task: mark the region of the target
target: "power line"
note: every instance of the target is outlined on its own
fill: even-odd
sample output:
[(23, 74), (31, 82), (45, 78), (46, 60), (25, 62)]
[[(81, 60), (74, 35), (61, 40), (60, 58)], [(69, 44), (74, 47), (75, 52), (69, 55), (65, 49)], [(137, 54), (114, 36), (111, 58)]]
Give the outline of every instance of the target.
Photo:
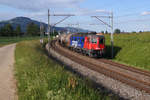
[[(111, 34), (111, 44), (112, 48), (111, 52), (111, 56), (113, 59), (113, 12), (111, 12), (109, 16), (90, 16), (96, 18), (97, 19), (102, 23), (105, 25), (106, 25), (111, 28), (112, 33)], [(110, 19), (111, 24), (109, 24), (101, 19), (102, 18), (106, 18)]]
[(48, 8), (48, 40), (49, 52), (50, 50), (50, 12)]
[(50, 14), (49, 8), (48, 10), (48, 36), (49, 48), (50, 50), (50, 32), (51, 32), (50, 28), (51, 30), (50, 25), (50, 16), (65, 16), (65, 18), (64, 18), (53, 25), (53, 27), (58, 24), (62, 22), (68, 18), (72, 16), (76, 16), (72, 14)]

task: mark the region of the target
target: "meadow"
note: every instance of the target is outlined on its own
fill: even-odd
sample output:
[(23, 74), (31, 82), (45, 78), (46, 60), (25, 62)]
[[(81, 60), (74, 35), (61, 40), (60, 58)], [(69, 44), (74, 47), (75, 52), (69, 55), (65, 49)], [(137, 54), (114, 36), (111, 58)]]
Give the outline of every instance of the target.
[[(128, 34), (114, 34), (114, 56), (115, 54), (113, 61), (119, 62), (125, 64), (130, 65), (134, 67), (136, 67), (147, 70), (150, 70), (150, 34), (149, 32), (145, 32), (145, 33)], [(107, 51), (107, 56), (110, 56), (111, 54), (110, 35), (105, 35), (106, 37), (106, 45), (108, 46)]]
[(0, 37), (0, 47), (13, 43), (15, 43), (26, 40), (33, 40), (41, 38), (38, 36), (34, 37)]
[[(67, 70), (64, 69), (64, 67), (51, 59), (46, 55), (45, 50), (42, 45), (38, 42), (39, 37), (34, 38), (32, 37), (30, 37), (25, 38), (9, 38), (11, 39), (5, 38), (0, 38), (0, 44), (5, 45), (10, 43), (14, 43), (19, 42), (16, 47), (15, 54), (15, 75), (17, 80), (18, 94), (19, 100), (106, 100), (117, 99), (117, 97), (113, 97), (103, 91), (98, 91), (92, 88), (92, 84), (89, 80), (78, 78), (80, 77), (74, 74), (73, 74)], [(114, 56), (113, 61), (129, 65), (143, 69), (148, 70), (150, 70), (150, 33), (138, 33), (136, 34), (114, 34)], [(111, 50), (110, 39), (110, 35), (105, 35), (106, 39), (106, 47), (107, 45), (106, 54), (106, 58), (110, 60)], [(23, 40), (27, 40), (28, 41), (23, 41)]]
[(73, 74), (67, 70), (64, 69), (64, 67), (58, 64), (47, 56), (44, 49), (37, 40), (33, 40), (31, 41), (24, 41), (17, 44), (15, 54), (15, 61), (16, 59), (15, 66), (15, 75), (17, 80), (18, 94), (19, 100), (111, 100), (111, 98), (117, 99), (116, 97), (112, 97), (112, 95), (110, 95), (102, 91), (98, 91), (92, 88), (92, 85), (90, 81), (86, 79), (85, 80), (80, 78), (77, 75)]

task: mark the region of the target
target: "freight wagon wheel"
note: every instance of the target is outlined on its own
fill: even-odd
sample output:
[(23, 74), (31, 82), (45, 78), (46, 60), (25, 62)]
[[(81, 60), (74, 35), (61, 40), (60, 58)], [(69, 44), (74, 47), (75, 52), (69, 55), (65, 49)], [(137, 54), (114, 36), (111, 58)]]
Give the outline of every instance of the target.
[(84, 49), (82, 53), (85, 57), (86, 55), (86, 51)]
[(86, 56), (86, 52), (87, 51), (83, 50), (83, 55)]
[(82, 55), (86, 54), (84, 52), (84, 50), (81, 50)]

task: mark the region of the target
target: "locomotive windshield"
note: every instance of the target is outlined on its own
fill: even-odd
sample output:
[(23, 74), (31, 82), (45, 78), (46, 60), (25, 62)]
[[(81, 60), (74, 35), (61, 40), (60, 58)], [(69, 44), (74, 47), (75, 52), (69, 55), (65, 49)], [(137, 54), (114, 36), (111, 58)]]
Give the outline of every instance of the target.
[(92, 41), (92, 43), (97, 43), (97, 38), (93, 38)]
[(104, 44), (104, 38), (100, 38), (100, 44)]

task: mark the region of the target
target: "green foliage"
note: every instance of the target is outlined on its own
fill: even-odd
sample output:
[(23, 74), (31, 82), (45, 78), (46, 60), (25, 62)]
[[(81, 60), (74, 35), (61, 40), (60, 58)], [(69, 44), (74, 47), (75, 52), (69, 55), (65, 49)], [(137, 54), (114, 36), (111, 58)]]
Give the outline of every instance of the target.
[(27, 26), (27, 35), (32, 36), (36, 36), (40, 34), (40, 28), (38, 27), (39, 26), (33, 23), (29, 23)]
[(114, 33), (118, 34), (121, 33), (120, 29), (115, 29)]
[(14, 36), (14, 32), (13, 28), (11, 24), (6, 24), (4, 27), (0, 28), (0, 36)]
[(20, 36), (21, 36), (21, 32), (22, 34), (21, 29), (20, 25), (19, 25), (15, 28), (17, 29), (13, 29), (12, 25), (10, 24), (6, 24), (5, 26), (0, 28), (0, 36), (7, 37)]
[(55, 29), (51, 34), (53, 36), (59, 35), (58, 34), (58, 33)]
[(88, 86), (86, 82), (80, 79), (64, 69), (64, 68), (53, 61), (45, 55), (44, 48), (42, 48), (39, 42), (35, 41), (25, 41), (27, 42), (22, 42), (18, 44), (17, 43), (15, 54), (16, 63), (15, 64), (15, 68), (16, 76), (18, 84), (17, 83), (18, 90), (18, 94), (19, 100), (108, 100), (111, 98), (105, 94), (106, 93), (100, 95), (99, 93)]
[(132, 31), (132, 33), (136, 33), (136, 31)]
[(4, 27), (1, 27), (0, 30), (0, 36), (4, 36)]
[(105, 34), (108, 34), (108, 31), (106, 29)]
[(104, 33), (104, 31), (101, 31), (101, 33)]
[[(115, 34), (114, 37), (114, 51), (117, 51), (116, 54), (115, 58), (112, 60), (123, 63), (140, 68), (148, 70), (150, 70), (150, 33), (146, 32), (148, 33), (136, 34)], [(109, 35), (105, 35), (106, 37), (106, 44), (107, 46), (111, 46), (110, 43), (110, 37)], [(109, 54), (111, 49), (107, 51), (107, 54)], [(120, 48), (120, 50), (116, 50), (119, 48)]]
[(20, 25), (17, 25), (15, 32), (16, 37), (17, 36), (21, 36), (21, 32), (22, 34), (21, 29)]

